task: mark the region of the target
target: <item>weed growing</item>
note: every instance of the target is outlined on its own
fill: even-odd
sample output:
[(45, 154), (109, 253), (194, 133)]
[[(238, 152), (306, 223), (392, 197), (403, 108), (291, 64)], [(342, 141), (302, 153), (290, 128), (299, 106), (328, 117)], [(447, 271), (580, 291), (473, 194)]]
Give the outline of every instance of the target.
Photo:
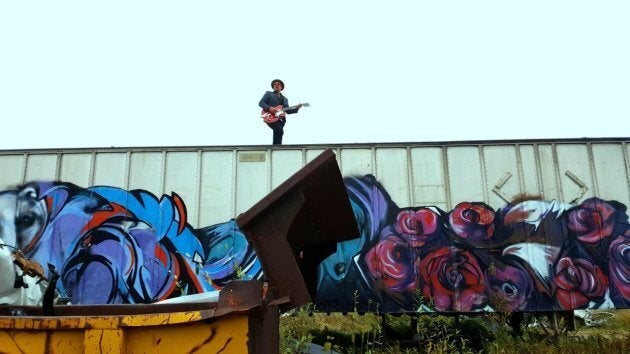
[(507, 324), (506, 315), (496, 314), (486, 314), (473, 317), (461, 316), (457, 317), (432, 314), (409, 315), (405, 314), (397, 316), (372, 313), (327, 314), (314, 312), (313, 306), (307, 306), (281, 317), (280, 338), (281, 353), (306, 353), (307, 344), (312, 342), (323, 346), (325, 350), (341, 353), (396, 354), (425, 353), (535, 353), (540, 354), (555, 353), (630, 353), (630, 310), (617, 310), (614, 317), (604, 325), (594, 328), (578, 324), (576, 332), (553, 328), (544, 321), (525, 323), (521, 329), (522, 335), (515, 335)]

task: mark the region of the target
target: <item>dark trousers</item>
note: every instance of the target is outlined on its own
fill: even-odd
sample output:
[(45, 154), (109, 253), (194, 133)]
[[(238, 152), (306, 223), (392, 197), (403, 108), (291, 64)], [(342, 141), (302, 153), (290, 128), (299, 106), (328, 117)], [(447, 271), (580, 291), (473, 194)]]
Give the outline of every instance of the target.
[(271, 123), (267, 123), (267, 124), (273, 131), (273, 145), (281, 145), (282, 143), (283, 132), (283, 128), (286, 122), (284, 119), (279, 119), (278, 121)]

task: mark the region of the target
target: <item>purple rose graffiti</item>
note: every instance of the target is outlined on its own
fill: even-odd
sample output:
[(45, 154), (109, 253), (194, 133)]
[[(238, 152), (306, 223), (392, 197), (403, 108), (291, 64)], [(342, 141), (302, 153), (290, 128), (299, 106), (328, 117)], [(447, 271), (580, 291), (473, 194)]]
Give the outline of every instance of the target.
[(483, 203), (474, 203), (464, 202), (457, 205), (449, 214), (449, 224), (452, 231), (457, 235), (463, 238), (481, 241), (490, 239), (493, 235), (495, 227), (494, 228), (495, 212)]
[(435, 309), (439, 311), (469, 311), (474, 307), (483, 304), (486, 299), (485, 292), (486, 288), (484, 276), (476, 259), (470, 252), (452, 247), (443, 247), (428, 255), (421, 261), (420, 272), (424, 283), (423, 296), (433, 299)]
[(621, 236), (612, 241), (609, 248), (609, 270), (610, 280), (614, 286), (625, 300), (626, 301), (630, 302), (630, 232), (626, 232), (625, 236)]
[(434, 212), (427, 208), (421, 208), (415, 211), (411, 210), (403, 210), (398, 213), (394, 225), (394, 230), (409, 243), (410, 247), (419, 247), (425, 244), (435, 233), (438, 227), (438, 220), (439, 216)]
[(365, 257), (368, 269), (370, 274), (376, 282), (381, 284), (382, 288), (389, 292), (396, 292), (413, 291), (417, 288), (418, 280), (415, 253), (406, 241), (394, 235), (389, 235), (379, 242), (367, 252)]
[(556, 298), (561, 308), (567, 310), (581, 308), (585, 306), (590, 301), (596, 298), (603, 296), (608, 286), (608, 279), (601, 269), (588, 261), (583, 259), (571, 259), (566, 257), (559, 260), (555, 270), (554, 285)]
[[(609, 307), (630, 308), (630, 231), (626, 206), (616, 201), (591, 198), (577, 204), (534, 198), (517, 200), (501, 209), (494, 209), (482, 202), (462, 201), (448, 212), (434, 206), (419, 206), (397, 207), (374, 176), (346, 178), (350, 197), (360, 230), (371, 228), (369, 233), (362, 233), (358, 248), (342, 247), (330, 259), (355, 260), (352, 271), (323, 288), (355, 289), (359, 296), (349, 299), (328, 299), (328, 303), (317, 303), (323, 309), (350, 311), (354, 308), (369, 308), (369, 302), (377, 301), (387, 311), (418, 311), (418, 305), (425, 311), (543, 311)], [(380, 198), (366, 198), (356, 190), (378, 191)], [(420, 304), (411, 296), (404, 296), (414, 293), (423, 295)], [(321, 270), (325, 280), (325, 270)]]
[(525, 308), (533, 290), (533, 286), (531, 278), (523, 268), (511, 265), (499, 265), (491, 264), (488, 268), (486, 274), (488, 282), (488, 291), (491, 296), (496, 296), (502, 311), (513, 311), (526, 309)]
[(612, 235), (616, 222), (616, 218), (617, 210), (612, 206), (606, 202), (597, 198), (593, 198), (587, 200), (577, 207), (569, 212), (567, 217), (568, 221), (568, 228), (577, 239), (583, 242), (590, 243), (595, 243), (603, 239), (608, 238)]

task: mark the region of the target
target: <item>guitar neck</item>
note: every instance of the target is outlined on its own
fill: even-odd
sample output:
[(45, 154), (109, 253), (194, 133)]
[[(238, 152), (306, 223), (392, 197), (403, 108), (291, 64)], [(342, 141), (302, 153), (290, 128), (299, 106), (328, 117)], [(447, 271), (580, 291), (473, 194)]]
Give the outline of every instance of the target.
[(299, 105), (293, 105), (295, 106), (286, 107), (282, 108), (282, 111), (292, 110), (293, 109), (298, 108)]
[(301, 105), (303, 107), (307, 107), (310, 105), (307, 103), (302, 103), (300, 104), (284, 108), (282, 108), (282, 111), (285, 111), (295, 109), (299, 107)]

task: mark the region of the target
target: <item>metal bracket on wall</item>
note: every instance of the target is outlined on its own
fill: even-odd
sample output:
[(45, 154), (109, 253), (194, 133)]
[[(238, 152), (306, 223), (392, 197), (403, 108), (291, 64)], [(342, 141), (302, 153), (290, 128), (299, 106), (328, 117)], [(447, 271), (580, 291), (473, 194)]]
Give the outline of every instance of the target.
[(567, 170), (565, 173), (565, 175), (580, 187), (579, 195), (575, 198), (570, 201), (570, 203), (574, 203), (576, 202), (584, 196), (589, 189), (584, 182), (583, 182), (574, 174)]
[(509, 204), (511, 198), (504, 193), (501, 189), (512, 176), (511, 172), (507, 172), (504, 177), (497, 182), (493, 188), (492, 191), (496, 194), (507, 203)]

